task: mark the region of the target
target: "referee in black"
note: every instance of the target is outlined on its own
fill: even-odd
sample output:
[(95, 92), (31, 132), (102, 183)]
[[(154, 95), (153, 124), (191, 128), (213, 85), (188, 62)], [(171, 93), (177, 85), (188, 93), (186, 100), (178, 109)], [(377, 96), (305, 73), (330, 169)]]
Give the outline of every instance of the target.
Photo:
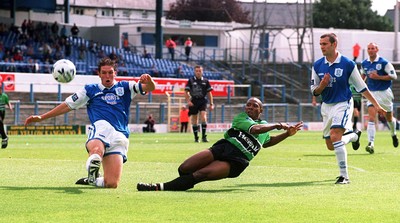
[(194, 69), (195, 76), (189, 79), (186, 85), (185, 90), (185, 98), (188, 104), (189, 108), (189, 115), (191, 118), (192, 127), (195, 140), (195, 142), (199, 142), (199, 116), (200, 118), (202, 137), (202, 142), (208, 142), (206, 133), (207, 125), (207, 103), (210, 102), (210, 110), (212, 111), (214, 107), (213, 101), (213, 97), (211, 92), (213, 89), (210, 84), (208, 79), (203, 77), (203, 68), (197, 64)]

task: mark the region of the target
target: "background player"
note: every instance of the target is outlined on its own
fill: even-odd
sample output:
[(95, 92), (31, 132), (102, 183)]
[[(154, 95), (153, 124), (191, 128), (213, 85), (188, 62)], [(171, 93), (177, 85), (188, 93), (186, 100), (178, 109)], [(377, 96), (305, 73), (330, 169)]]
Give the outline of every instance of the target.
[[(369, 43), (367, 50), (369, 57), (362, 62), (361, 67), (362, 65), (361, 71), (362, 77), (366, 79), (367, 85), (372, 94), (378, 102), (387, 112), (385, 116), (391, 133), (392, 141), (394, 147), (398, 147), (398, 139), (396, 133), (396, 121), (392, 114), (394, 96), (391, 89), (392, 81), (397, 79), (397, 74), (392, 64), (384, 58), (379, 56), (378, 53), (379, 49), (376, 43)], [(366, 151), (373, 155), (374, 152), (374, 143), (376, 131), (375, 123), (377, 114), (377, 110), (369, 100), (367, 103), (369, 118), (367, 129), (369, 143), (366, 148)]]

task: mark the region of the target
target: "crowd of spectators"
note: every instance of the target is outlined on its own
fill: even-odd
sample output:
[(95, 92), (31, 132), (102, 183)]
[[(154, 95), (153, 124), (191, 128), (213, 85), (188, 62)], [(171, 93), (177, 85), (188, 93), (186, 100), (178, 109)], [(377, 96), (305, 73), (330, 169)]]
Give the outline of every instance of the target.
[(57, 60), (65, 58), (74, 62), (77, 67), (77, 74), (91, 74), (96, 75), (97, 61), (102, 58), (109, 57), (117, 61), (119, 65), (118, 70), (118, 75), (123, 76), (134, 76), (146, 72), (156, 77), (174, 77), (185, 78), (189, 75), (193, 75), (190, 67), (186, 66), (184, 67), (177, 62), (154, 59), (151, 54), (144, 49), (143, 54), (136, 53), (130, 50), (130, 46), (126, 36), (123, 40), (123, 49), (119, 49), (109, 46), (103, 46), (101, 43), (79, 37), (80, 32), (79, 27), (75, 24), (69, 29), (64, 25), (60, 25), (56, 21), (52, 23), (40, 22), (29, 20), (24, 20), (20, 26), (8, 25), (0, 22), (0, 72), (50, 73), (52, 66)]

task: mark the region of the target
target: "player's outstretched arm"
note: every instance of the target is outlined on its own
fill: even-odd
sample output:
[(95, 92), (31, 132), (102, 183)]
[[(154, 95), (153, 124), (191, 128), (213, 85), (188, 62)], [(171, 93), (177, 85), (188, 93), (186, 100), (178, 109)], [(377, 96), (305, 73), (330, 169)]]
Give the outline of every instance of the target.
[(156, 85), (153, 79), (152, 78), (149, 74), (142, 74), (140, 77), (139, 81), (142, 85), (142, 87), (143, 91), (148, 92), (155, 90)]
[(269, 142), (264, 144), (263, 146), (264, 148), (272, 146), (277, 144), (281, 142), (290, 136), (292, 136), (296, 134), (303, 126), (303, 122), (299, 122), (294, 125), (288, 126), (290, 125), (286, 125), (281, 129), (285, 129), (287, 131), (285, 132), (275, 136), (271, 136)]
[(68, 112), (72, 110), (67, 106), (67, 105), (64, 101), (63, 103), (57, 106), (51, 110), (42, 115), (33, 115), (28, 117), (25, 121), (25, 126), (29, 125), (31, 123), (36, 122), (40, 122), (43, 120), (67, 113)]

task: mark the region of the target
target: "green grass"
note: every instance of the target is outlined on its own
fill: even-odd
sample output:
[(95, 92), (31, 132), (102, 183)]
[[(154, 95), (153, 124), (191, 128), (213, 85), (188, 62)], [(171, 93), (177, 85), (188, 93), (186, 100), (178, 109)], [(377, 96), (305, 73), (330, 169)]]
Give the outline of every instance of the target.
[[(362, 137), (360, 151), (351, 150), (351, 144), (347, 145), (351, 185), (334, 185), (335, 179), (338, 174), (338, 169), (334, 153), (327, 150), (319, 132), (301, 132), (275, 147), (262, 150), (246, 170), (239, 178), (200, 183), (187, 192), (136, 192), (136, 182), (165, 182), (177, 177), (177, 168), (184, 159), (210, 145), (204, 143), (194, 144), (192, 134), (132, 134), (128, 161), (124, 166), (123, 178), (118, 189), (102, 189), (74, 184), (77, 179), (86, 175), (84, 166), (87, 156), (84, 148), (85, 136), (10, 136), (9, 148), (0, 151), (0, 222), (241, 222), (400, 222), (399, 206), (400, 196), (400, 149), (392, 147), (389, 132), (378, 132), (375, 144), (376, 152), (373, 156), (363, 150), (367, 142), (365, 131)], [(222, 133), (209, 134), (209, 138), (213, 143), (221, 137)]]

